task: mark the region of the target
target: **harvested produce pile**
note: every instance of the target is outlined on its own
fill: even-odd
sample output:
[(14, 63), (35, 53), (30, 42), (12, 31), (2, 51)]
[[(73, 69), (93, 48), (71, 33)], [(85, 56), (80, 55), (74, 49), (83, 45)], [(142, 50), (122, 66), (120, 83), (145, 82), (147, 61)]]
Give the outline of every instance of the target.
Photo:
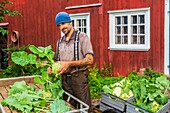
[[(170, 82), (164, 74), (155, 72), (149, 68), (144, 72), (144, 76), (140, 76), (136, 73), (138, 72), (133, 72), (128, 75), (129, 76), (123, 79), (124, 82), (122, 82), (122, 81), (115, 84), (108, 85), (103, 87), (103, 91), (107, 94), (107, 93), (112, 94), (121, 98), (125, 100), (130, 97), (132, 96), (134, 96), (135, 100), (133, 103), (133, 104), (138, 106), (150, 112), (154, 113), (156, 112), (165, 105), (168, 101), (168, 92), (170, 89)], [(133, 93), (133, 95), (131, 94)], [(131, 92), (132, 90), (132, 93)]]
[(106, 85), (102, 88), (105, 94), (108, 94), (106, 93), (114, 95), (124, 100), (128, 100), (129, 98), (133, 97), (133, 94), (131, 89), (129, 88), (131, 88), (131, 84), (129, 80), (126, 78), (122, 79), (121, 81), (114, 84)]
[[(60, 99), (56, 99), (61, 97), (58, 94), (58, 97), (56, 98), (52, 98), (52, 96), (48, 95), (41, 89), (39, 89), (36, 93), (34, 86), (27, 86), (25, 81), (20, 81), (22, 82), (15, 82), (14, 85), (11, 86), (11, 88), (8, 93), (8, 97), (1, 102), (2, 105), (4, 106), (8, 105), (10, 108), (15, 109), (21, 111), (23, 112), (21, 113), (30, 113), (34, 112), (38, 113), (40, 112), (53, 113), (57, 113), (66, 112), (70, 110), (71, 109), (67, 106), (66, 106), (64, 101)], [(48, 106), (50, 107), (47, 107)]]

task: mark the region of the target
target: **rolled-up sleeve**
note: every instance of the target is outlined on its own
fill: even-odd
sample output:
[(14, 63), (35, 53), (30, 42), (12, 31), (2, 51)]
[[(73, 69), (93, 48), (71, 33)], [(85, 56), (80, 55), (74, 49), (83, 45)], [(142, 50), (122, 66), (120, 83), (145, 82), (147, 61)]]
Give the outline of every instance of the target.
[(86, 34), (81, 32), (79, 39), (81, 48), (81, 52), (82, 52), (84, 58), (87, 54), (91, 54), (94, 55), (94, 54), (91, 42), (89, 38)]

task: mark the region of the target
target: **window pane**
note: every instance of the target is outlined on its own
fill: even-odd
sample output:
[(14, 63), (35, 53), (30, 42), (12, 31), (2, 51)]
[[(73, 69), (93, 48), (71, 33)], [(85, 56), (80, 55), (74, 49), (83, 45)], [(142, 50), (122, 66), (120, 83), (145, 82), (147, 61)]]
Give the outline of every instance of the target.
[(124, 36), (122, 42), (122, 44), (128, 44), (128, 37), (126, 36)]
[(132, 24), (137, 24), (137, 16), (135, 15), (136, 16), (132, 16)]
[(86, 26), (86, 19), (82, 19), (82, 26)]
[(89, 15), (91, 14), (79, 14), (77, 15), (69, 15), (71, 16), (72, 24), (74, 28), (83, 32), (87, 33), (87, 34), (89, 37), (90, 38), (89, 34), (90, 36), (90, 23), (89, 18), (90, 20)]
[(132, 26), (132, 34), (137, 34), (137, 26)]
[(139, 15), (139, 22), (140, 24), (144, 24), (145, 23), (144, 16), (145, 15)]
[(115, 41), (116, 44), (121, 44), (121, 36), (116, 36)]
[(121, 28), (122, 27), (118, 26), (116, 28), (116, 34), (121, 34)]
[(137, 44), (137, 36), (132, 36), (131, 44)]
[(74, 20), (72, 20), (72, 24), (74, 28), (75, 27), (74, 22)]
[(123, 33), (121, 34), (128, 34), (128, 27), (127, 26), (123, 26), (123, 30), (122, 28), (123, 32), (122, 30)]
[(76, 27), (80, 27), (81, 25), (81, 19), (77, 19), (76, 25), (78, 26)]
[(145, 29), (144, 25), (140, 26), (139, 27), (139, 34), (144, 34), (145, 33)]
[(140, 36), (140, 43), (138, 44), (145, 44), (145, 37), (144, 36)]
[(122, 19), (122, 24), (128, 24), (128, 21), (127, 16), (123, 16)]
[(86, 33), (86, 28), (83, 28), (83, 32)]
[(120, 25), (121, 23), (121, 17), (116, 17), (116, 23), (115, 21), (116, 25)]

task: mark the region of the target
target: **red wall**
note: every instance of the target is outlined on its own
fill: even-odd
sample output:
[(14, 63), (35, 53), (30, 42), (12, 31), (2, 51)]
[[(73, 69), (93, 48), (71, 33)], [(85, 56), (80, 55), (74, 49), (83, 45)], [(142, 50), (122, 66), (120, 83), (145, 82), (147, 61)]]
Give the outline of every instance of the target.
[[(114, 73), (127, 74), (128, 71), (137, 70), (141, 67), (146, 67), (151, 66), (154, 70), (163, 72), (164, 70), (164, 0), (116, 0), (107, 0), (107, 2), (104, 2), (104, 13), (103, 17), (105, 21), (102, 24), (107, 23), (108, 26), (108, 22), (109, 23), (107, 11), (110, 10), (132, 9), (141, 8), (146, 8), (150, 7), (150, 48), (148, 52), (143, 52), (123, 51), (116, 51), (110, 50), (106, 51), (103, 49), (102, 53), (107, 55), (107, 57), (104, 57), (104, 61), (107, 61), (112, 62), (113, 66)], [(104, 37), (109, 37), (109, 30), (107, 26), (106, 29), (103, 29), (106, 34)], [(109, 46), (109, 42), (108, 38), (106, 38), (106, 42), (108, 44), (103, 47), (106, 48)]]
[[(22, 15), (22, 17), (7, 17), (6, 21), (9, 22), (9, 28), (10, 34), (14, 30), (18, 30), (21, 36), (20, 41), (20, 46), (29, 44), (33, 44), (37, 46), (45, 46), (52, 45), (55, 52), (55, 45), (57, 40), (60, 36), (60, 33), (55, 23), (55, 15), (60, 11), (66, 11), (73, 14), (76, 13), (85, 13), (90, 12), (90, 35), (95, 55), (94, 58), (96, 64), (102, 67), (104, 62), (108, 63), (106, 64), (112, 63), (114, 75), (122, 75), (126, 76), (130, 72), (133, 70), (137, 70), (142, 67), (150, 66), (156, 71), (163, 72), (164, 68), (164, 0), (10, 0), (15, 4), (12, 6), (8, 6), (12, 9), (18, 10)], [(150, 6), (150, 43), (150, 48), (148, 52), (118, 51), (108, 50), (109, 44), (109, 15), (107, 11), (119, 10), (124, 9), (149, 8)], [(93, 7), (74, 9), (66, 10), (65, 8), (70, 6), (83, 5), (93, 4), (94, 3), (102, 3), (102, 5), (98, 7)]]

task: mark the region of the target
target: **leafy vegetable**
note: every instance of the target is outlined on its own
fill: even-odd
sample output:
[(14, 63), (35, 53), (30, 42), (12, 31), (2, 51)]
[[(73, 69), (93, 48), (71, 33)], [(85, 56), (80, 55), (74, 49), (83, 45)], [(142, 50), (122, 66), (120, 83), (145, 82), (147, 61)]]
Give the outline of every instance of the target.
[(126, 100), (130, 98), (131, 97), (133, 97), (133, 94), (130, 88), (131, 88), (131, 84), (129, 80), (126, 78), (125, 78), (120, 81), (116, 83), (108, 85), (106, 85), (101, 89), (103, 90), (105, 94), (111, 94), (118, 97), (124, 99), (122, 100)]
[(47, 113), (63, 113), (68, 111), (71, 109), (67, 106), (66, 106), (64, 101), (62, 100), (55, 100), (54, 102), (50, 104), (50, 112)]
[(161, 73), (155, 72), (149, 68), (144, 73), (146, 74), (143, 76), (138, 76), (137, 73), (133, 72), (129, 74), (128, 78), (131, 82), (131, 89), (133, 93), (135, 98), (135, 102), (132, 104), (134, 104), (143, 108), (150, 112), (154, 113), (156, 112), (164, 105), (168, 102), (168, 95), (167, 93), (170, 87), (170, 82), (166, 77), (165, 75)]
[[(39, 89), (36, 93), (34, 86), (27, 86), (24, 80), (20, 82), (15, 82), (14, 85), (12, 85), (8, 93), (10, 95), (0, 103), (4, 106), (7, 105), (14, 109), (22, 111), (24, 113), (30, 113), (34, 112), (38, 113), (42, 112), (53, 113), (60, 113), (64, 112), (69, 111), (69, 107), (65, 105), (64, 101), (59, 99), (51, 98), (49, 97), (51, 96), (46, 96), (44, 98), (44, 95), (46, 95), (47, 92), (45, 92), (41, 89)], [(48, 109), (47, 105), (49, 105), (50, 103), (50, 109)]]
[(150, 67), (144, 71), (144, 75), (137, 75), (139, 74), (135, 71), (132, 72), (126, 77), (120, 81), (116, 83), (108, 85), (105, 85), (103, 88), (104, 93), (108, 93), (124, 99), (126, 100), (128, 97), (129, 99), (128, 95), (129, 93), (132, 97), (131, 93), (133, 93), (135, 100), (133, 103), (133, 104), (138, 106), (152, 113), (155, 113), (168, 102), (168, 92), (170, 89), (170, 82), (164, 74), (157, 72), (153, 71)]

